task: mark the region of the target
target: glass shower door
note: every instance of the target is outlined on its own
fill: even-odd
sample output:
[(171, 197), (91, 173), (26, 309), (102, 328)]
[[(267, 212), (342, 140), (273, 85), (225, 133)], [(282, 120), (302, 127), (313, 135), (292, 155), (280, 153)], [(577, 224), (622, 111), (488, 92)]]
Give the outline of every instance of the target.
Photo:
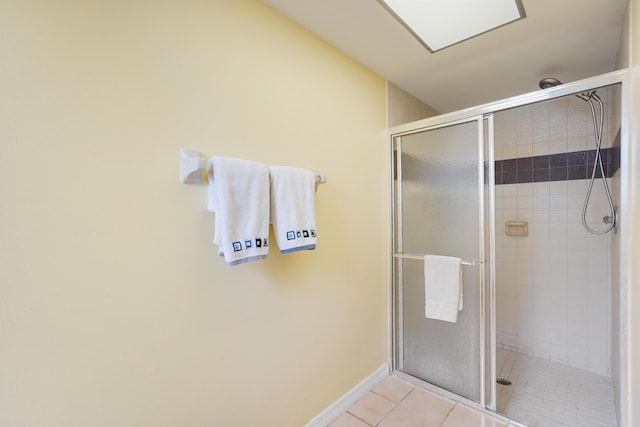
[[(483, 137), (483, 117), (477, 117), (469, 120), (394, 137), (395, 168), (394, 173), (394, 263), (395, 369), (421, 379), (485, 406), (484, 372), (485, 368), (484, 327), (484, 270), (485, 250), (484, 227), (485, 181)], [(462, 258), (463, 306), (455, 323), (425, 318), (425, 287), (423, 258), (425, 254), (452, 256)]]

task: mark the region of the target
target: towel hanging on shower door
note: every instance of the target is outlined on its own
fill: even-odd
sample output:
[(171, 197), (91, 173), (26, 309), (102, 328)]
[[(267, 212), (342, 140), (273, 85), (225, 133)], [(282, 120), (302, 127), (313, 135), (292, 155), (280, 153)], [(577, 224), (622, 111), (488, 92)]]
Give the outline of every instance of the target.
[(436, 319), (455, 323), (457, 320), (458, 312), (462, 310), (463, 306), (463, 292), (461, 270), (461, 259), (456, 257), (429, 255), (425, 255), (424, 260), (425, 302), (425, 318)]

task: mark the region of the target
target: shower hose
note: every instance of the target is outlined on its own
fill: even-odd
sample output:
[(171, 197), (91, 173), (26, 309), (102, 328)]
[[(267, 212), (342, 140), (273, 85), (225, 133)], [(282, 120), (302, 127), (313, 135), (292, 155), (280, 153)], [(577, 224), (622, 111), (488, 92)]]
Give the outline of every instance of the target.
[[(604, 112), (604, 106), (602, 100), (593, 90), (592, 92), (576, 95), (580, 98), (589, 103), (592, 113), (596, 146), (595, 160), (587, 190), (582, 213), (582, 221), (583, 225), (587, 231), (593, 234), (600, 235), (605, 234), (614, 229), (616, 225), (616, 213), (608, 185), (602, 161), (601, 149), (603, 128)], [(591, 198), (591, 194), (598, 170), (600, 171), (600, 175), (607, 198), (611, 215), (603, 217), (603, 221), (609, 225), (603, 230), (595, 230), (591, 228), (587, 222), (587, 210)], [(594, 98), (598, 102), (599, 106), (599, 121), (596, 117), (596, 109), (593, 102)]]

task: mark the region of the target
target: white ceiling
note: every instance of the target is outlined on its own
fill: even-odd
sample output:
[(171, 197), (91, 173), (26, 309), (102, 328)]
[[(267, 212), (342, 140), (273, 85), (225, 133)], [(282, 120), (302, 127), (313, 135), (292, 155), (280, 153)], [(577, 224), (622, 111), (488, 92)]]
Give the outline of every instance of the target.
[(523, 19), (434, 53), (428, 51), (375, 0), (262, 0), (350, 56), (442, 113), (449, 112), (537, 90), (539, 80), (545, 77), (555, 77), (565, 83), (613, 71), (626, 8), (627, 0), (521, 0), (527, 16)]

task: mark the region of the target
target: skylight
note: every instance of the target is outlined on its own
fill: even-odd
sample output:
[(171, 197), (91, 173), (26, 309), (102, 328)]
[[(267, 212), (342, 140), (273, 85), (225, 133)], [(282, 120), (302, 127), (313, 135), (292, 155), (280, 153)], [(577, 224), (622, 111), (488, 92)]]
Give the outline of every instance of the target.
[(377, 0), (388, 10), (430, 51), (434, 52), (515, 21), (525, 17), (524, 9), (520, 0)]

